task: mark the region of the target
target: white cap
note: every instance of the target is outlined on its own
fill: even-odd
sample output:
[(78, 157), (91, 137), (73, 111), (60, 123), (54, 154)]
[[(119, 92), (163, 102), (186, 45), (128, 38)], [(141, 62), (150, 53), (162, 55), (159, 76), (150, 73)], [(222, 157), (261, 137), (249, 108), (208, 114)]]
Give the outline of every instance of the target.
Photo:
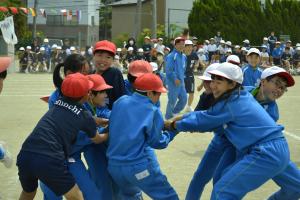
[(21, 51), (25, 51), (25, 48), (24, 47), (20, 47), (19, 50)]
[(246, 39), (242, 42), (248, 44), (251, 42), (247, 39)]
[(266, 41), (269, 39), (266, 37), (264, 37), (263, 40)]
[(141, 48), (139, 48), (138, 51), (138, 53), (143, 53), (145, 51)]
[(281, 44), (281, 42), (280, 41), (276, 41), (275, 44)]
[(211, 81), (211, 74), (207, 73), (210, 71), (212, 71), (216, 69), (220, 64), (221, 63), (214, 63), (210, 65), (205, 69), (205, 70), (202, 76), (197, 77), (202, 80)]
[(49, 41), (46, 37), (44, 40), (44, 43), (48, 43)]
[(241, 49), (242, 51), (246, 51), (247, 50), (246, 47), (242, 47)]
[(152, 70), (154, 71), (158, 70), (158, 66), (156, 62), (150, 62), (151, 67), (152, 65)]
[(208, 43), (209, 43), (209, 40), (206, 40), (203, 42)]
[(225, 44), (229, 46), (233, 45), (232, 44), (231, 41), (227, 41)]
[(160, 50), (156, 52), (164, 56), (164, 52)]
[(239, 49), (240, 47), (241, 46), (237, 45), (236, 44), (235, 49)]
[(193, 45), (193, 42), (190, 40), (185, 40), (185, 45)]
[(298, 43), (297, 42), (296, 47), (300, 47), (300, 43)]
[(220, 44), (225, 44), (225, 41), (224, 40), (220, 40)]
[(166, 50), (170, 51), (170, 48), (169, 47), (165, 47), (164, 50)]
[(296, 46), (296, 51), (299, 51), (300, 50), (300, 46), (298, 46), (297, 48)]
[(261, 56), (261, 51), (260, 53), (259, 49), (255, 48), (250, 48), (247, 53), (247, 56), (253, 53), (257, 54), (257, 55)]
[(159, 41), (163, 41), (163, 38), (158, 38)]
[(55, 44), (53, 44), (51, 48), (53, 49), (58, 47), (57, 46), (56, 44)]
[(280, 67), (275, 66), (271, 66), (273, 67), (270, 67), (264, 70), (261, 75), (261, 79), (265, 79), (270, 76), (278, 74), (277, 75), (283, 78), (287, 81), (287, 87), (293, 86), (295, 83), (294, 79), (293, 78), (287, 71)]
[(26, 46), (26, 50), (27, 49), (31, 50), (31, 46)]
[(70, 49), (71, 51), (75, 51), (77, 49), (73, 46), (71, 46)]
[(150, 41), (150, 37), (149, 36), (145, 36), (144, 39), (149, 39)]
[(243, 73), (240, 67), (236, 65), (226, 62), (225, 62), (221, 64), (217, 67), (218, 68), (211, 71), (208, 71), (208, 73), (215, 75), (217, 75), (228, 79), (236, 82), (240, 84), (242, 84), (243, 80)]
[(121, 52), (123, 50), (121, 48), (117, 48), (117, 52)]
[(233, 63), (231, 64), (239, 65), (240, 64), (240, 60), (238, 56), (236, 55), (231, 55), (227, 57), (226, 62)]
[(41, 51), (45, 51), (45, 47), (41, 47), (40, 50)]
[(56, 48), (57, 50), (61, 50), (63, 48), (61, 46), (57, 46)]
[(286, 43), (291, 43), (292, 41), (291, 40), (287, 40)]
[(133, 47), (129, 47), (128, 50), (129, 51), (133, 51), (134, 50)]
[(210, 40), (214, 40), (215, 42), (215, 39), (213, 38), (208, 39)]
[(226, 50), (226, 53), (232, 53), (232, 52), (231, 48), (230, 48)]
[(114, 58), (115, 60), (119, 60), (120, 59), (119, 55), (115, 55)]

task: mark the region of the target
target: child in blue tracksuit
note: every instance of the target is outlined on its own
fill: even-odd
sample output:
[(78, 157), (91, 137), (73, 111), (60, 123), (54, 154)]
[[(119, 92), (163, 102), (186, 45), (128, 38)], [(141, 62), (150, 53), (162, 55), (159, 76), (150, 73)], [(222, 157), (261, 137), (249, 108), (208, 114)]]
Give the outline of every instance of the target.
[[(3, 163), (5, 167), (9, 168), (12, 167), (13, 163), (13, 159), (11, 154), (8, 150), (4, 142), (2, 141), (0, 141), (0, 162), (2, 162)], [(12, 61), (11, 58), (7, 57), (0, 57), (0, 94), (1, 92), (3, 87), (3, 83), (7, 75), (7, 69)]]
[(89, 81), (87, 77), (79, 73), (75, 73), (67, 76), (63, 81), (61, 89), (63, 97), (57, 100), (54, 105), (41, 119), (33, 131), (25, 141), (18, 156), (17, 163), (19, 171), (19, 177), (23, 190), (19, 199), (34, 199), (38, 185), (38, 180), (42, 180), (56, 195), (64, 195), (68, 199), (72, 199), (76, 197), (78, 199), (84, 199), (74, 177), (70, 172), (70, 168), (66, 164), (66, 160), (70, 157), (72, 149), (72, 144), (76, 141), (77, 135), (80, 130), (85, 132), (94, 143), (100, 143), (104, 141), (107, 136), (100, 135), (97, 130), (95, 121), (91, 115), (85, 111), (82, 105), (88, 98), (89, 90), (94, 86), (93, 82)]
[[(211, 89), (213, 94), (216, 99), (216, 103), (211, 108), (206, 111), (193, 112), (177, 118), (167, 126), (178, 131), (211, 131), (223, 127), (225, 136), (234, 146), (240, 152), (245, 152), (234, 164), (232, 164), (214, 186), (211, 199), (241, 199), (249, 192), (257, 188), (271, 178), (276, 178), (289, 165), (289, 151), (287, 143), (282, 133), (283, 127), (275, 124), (275, 122), (256, 101), (251, 94), (241, 88), (243, 77), (241, 69), (237, 66), (229, 63), (222, 63), (217, 69), (210, 72), (212, 75)], [(252, 122), (248, 119), (255, 119)]]
[(111, 114), (109, 128), (110, 132), (108, 150), (107, 148), (108, 164), (108, 169), (114, 180), (120, 188), (122, 194), (126, 200), (134, 200), (142, 199), (142, 191), (153, 199), (162, 200), (176, 200), (178, 197), (175, 191), (169, 183), (166, 177), (162, 172), (156, 159), (152, 160), (146, 149), (149, 146), (153, 148), (161, 149), (166, 148), (168, 144), (175, 136), (175, 132), (162, 131), (164, 124), (162, 114), (159, 109), (155, 104), (159, 99), (161, 93), (166, 91), (160, 78), (151, 73), (146, 73), (135, 80), (134, 86), (137, 91), (131, 96), (125, 95), (115, 102)]
[(258, 87), (262, 71), (259, 66), (261, 54), (259, 50), (256, 48), (251, 48), (247, 53), (247, 58), (248, 64), (246, 65), (242, 68), (244, 77), (242, 85), (245, 86), (249, 86)]
[[(112, 199), (112, 191), (110, 179), (108, 176), (106, 161), (106, 155), (100, 153), (95, 157), (91, 148), (94, 144), (87, 138), (85, 133), (80, 132), (75, 143), (72, 147), (72, 158), (69, 159), (68, 165), (78, 184), (83, 193), (85, 199)], [(54, 71), (53, 78), (54, 84), (58, 89), (54, 92), (52, 94), (49, 99), (49, 108), (53, 107), (54, 103), (61, 95), (60, 88), (62, 80), (59, 74), (59, 72), (62, 66), (64, 67), (64, 72), (65, 74), (74, 72), (78, 71), (85, 72), (86, 61), (85, 58), (78, 54), (74, 54), (67, 57), (64, 63), (57, 65)], [(94, 116), (109, 119), (110, 111), (105, 107), (99, 107), (99, 101), (96, 107), (91, 103), (86, 103), (82, 106)], [(58, 196), (57, 196), (45, 185), (41, 182), (41, 188), (44, 193), (44, 200), (59, 200), (63, 198)], [(83, 152), (86, 160), (89, 167), (88, 172), (81, 159), (81, 154)], [(106, 184), (97, 185), (94, 179), (101, 179), (102, 183)], [(96, 95), (91, 94), (91, 99), (96, 99)], [(101, 174), (95, 172), (91, 174), (91, 171), (97, 171), (100, 170)], [(98, 145), (102, 147), (106, 144), (96, 144)], [(100, 127), (99, 132), (103, 131)], [(96, 173), (97, 177), (94, 177)]]
[(168, 119), (173, 118), (174, 114), (178, 114), (185, 106), (187, 102), (187, 94), (185, 88), (184, 82), (186, 62), (186, 56), (182, 53), (184, 46), (184, 38), (179, 37), (175, 39), (175, 47), (171, 53), (167, 56), (166, 63), (166, 82), (168, 89), (168, 100), (165, 118)]

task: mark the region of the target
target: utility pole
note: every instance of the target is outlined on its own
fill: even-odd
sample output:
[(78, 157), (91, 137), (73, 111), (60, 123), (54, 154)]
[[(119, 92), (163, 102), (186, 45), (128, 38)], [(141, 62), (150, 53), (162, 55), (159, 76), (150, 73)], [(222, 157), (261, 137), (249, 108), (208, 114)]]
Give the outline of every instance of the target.
[(137, 0), (137, 5), (135, 19), (136, 28), (134, 34), (133, 38), (134, 37), (136, 40), (141, 31), (141, 21), (142, 5), (142, 0)]
[(153, 0), (152, 5), (152, 18), (153, 16), (152, 23), (152, 36), (153, 38), (157, 38), (157, 5), (156, 0)]
[(36, 18), (37, 12), (38, 0), (34, 0), (34, 10), (36, 14), (33, 18), (33, 27), (32, 38), (35, 39), (36, 37)]

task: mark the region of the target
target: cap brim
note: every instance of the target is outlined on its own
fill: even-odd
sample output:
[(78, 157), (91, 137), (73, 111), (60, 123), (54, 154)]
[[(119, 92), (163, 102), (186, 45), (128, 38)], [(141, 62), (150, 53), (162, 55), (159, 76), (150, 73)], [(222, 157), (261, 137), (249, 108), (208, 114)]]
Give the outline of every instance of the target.
[(94, 87), (94, 83), (92, 81), (88, 80), (89, 84), (88, 90), (90, 90)]
[(199, 76), (196, 78), (198, 78), (205, 81), (210, 81), (213, 80), (209, 77), (205, 76)]
[(167, 89), (164, 87), (162, 87), (158, 89), (157, 88), (156, 92), (165, 93), (167, 93)]
[(287, 87), (290, 87), (294, 85), (295, 83), (295, 81), (293, 77), (292, 78), (292, 74), (291, 76), (288, 72), (281, 72), (277, 74), (279, 76), (287, 80)]
[(6, 70), (10, 65), (12, 61), (11, 57), (0, 57), (0, 72), (2, 72)]
[(48, 103), (49, 99), (50, 96), (44, 96), (39, 98), (41, 99), (41, 100), (47, 103)]
[(109, 85), (105, 84), (105, 85), (100, 86), (96, 88), (93, 88), (94, 91), (101, 91), (109, 89), (112, 89), (113, 87)]

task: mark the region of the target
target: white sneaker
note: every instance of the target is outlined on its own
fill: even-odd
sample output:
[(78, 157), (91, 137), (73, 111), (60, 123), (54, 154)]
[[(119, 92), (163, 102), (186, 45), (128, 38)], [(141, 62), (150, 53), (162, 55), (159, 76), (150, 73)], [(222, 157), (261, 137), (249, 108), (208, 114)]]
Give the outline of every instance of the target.
[(0, 162), (2, 162), (6, 168), (11, 168), (13, 164), (14, 163), (13, 158), (11, 154), (7, 149), (6, 144), (4, 142), (0, 141), (0, 147), (1, 151), (5, 152), (4, 153), (4, 157), (0, 160)]

